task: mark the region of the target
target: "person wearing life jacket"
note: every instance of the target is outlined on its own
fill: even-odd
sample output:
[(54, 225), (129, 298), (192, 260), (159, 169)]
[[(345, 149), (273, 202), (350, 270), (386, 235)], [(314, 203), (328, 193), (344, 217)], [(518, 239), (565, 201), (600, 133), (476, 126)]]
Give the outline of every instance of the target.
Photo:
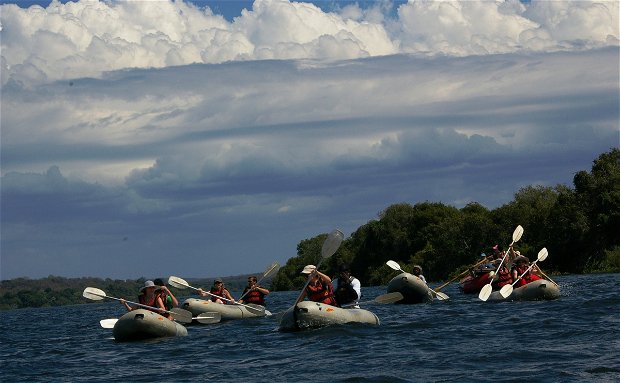
[(164, 283), (162, 279), (158, 278), (153, 281), (155, 285), (159, 287), (157, 291), (161, 298), (166, 310), (170, 311), (173, 307), (178, 307), (179, 303), (177, 299)]
[(343, 264), (338, 267), (338, 277), (332, 281), (332, 286), (334, 290), (334, 296), (337, 302), (338, 306), (342, 307), (345, 306), (352, 306), (359, 309), (358, 302), (361, 296), (361, 284), (359, 280), (350, 274), (349, 265)]
[(162, 310), (166, 310), (165, 306), (161, 298), (160, 294), (157, 293), (158, 287), (150, 280), (146, 280), (143, 286), (140, 290), (140, 294), (138, 297), (138, 301), (141, 305), (148, 306), (148, 307), (139, 306), (134, 308), (129, 305), (124, 299), (120, 299), (121, 304), (125, 306), (128, 311), (133, 311), (133, 310), (141, 308), (149, 310), (171, 319), (168, 313), (166, 313)]
[(500, 290), (504, 286), (512, 283), (513, 281), (510, 269), (506, 265), (504, 262), (501, 266), (501, 268), (497, 269), (501, 263), (501, 259), (497, 259), (493, 262), (496, 269), (495, 274), (496, 274), (494, 279), (492, 285), (493, 290)]
[(269, 294), (269, 290), (257, 284), (257, 278), (254, 276), (250, 276), (248, 279), (248, 284), (243, 291), (241, 299), (238, 300), (239, 303), (250, 303), (265, 306), (265, 296)]
[(307, 298), (312, 301), (329, 305), (337, 306), (337, 302), (333, 294), (333, 288), (331, 282), (331, 278), (317, 270), (315, 265), (306, 265), (301, 273), (307, 275), (308, 275), (309, 280), (307, 285), (296, 302), (295, 305)]
[(517, 280), (522, 274), (523, 276), (518, 281), (515, 285), (515, 287), (521, 287), (533, 281), (541, 279), (541, 278), (532, 272), (534, 268), (528, 270), (530, 264), (529, 259), (525, 256), (519, 254), (515, 260), (512, 270), (512, 276), (513, 280)]
[[(209, 292), (206, 292), (199, 288), (198, 293), (202, 296), (210, 296), (212, 301), (218, 303), (225, 304), (227, 303), (232, 304), (236, 303), (234, 299), (227, 288), (225, 287), (223, 282), (221, 278), (216, 278)], [(226, 299), (219, 299), (224, 298)]]

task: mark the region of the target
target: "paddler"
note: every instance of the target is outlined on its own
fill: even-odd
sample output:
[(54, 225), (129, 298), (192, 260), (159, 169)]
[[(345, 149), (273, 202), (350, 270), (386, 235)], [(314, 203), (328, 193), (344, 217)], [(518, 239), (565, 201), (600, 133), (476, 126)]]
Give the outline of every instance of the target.
[(237, 302), (242, 303), (250, 303), (265, 306), (265, 296), (269, 294), (269, 290), (257, 284), (257, 276), (249, 276), (248, 279), (248, 284), (245, 288), (242, 294), (242, 298)]
[[(138, 302), (142, 305), (149, 306), (148, 310), (155, 312), (164, 316), (169, 317), (169, 314), (163, 312), (162, 310), (166, 310), (165, 306), (158, 291), (157, 291), (159, 287), (155, 285), (153, 281), (147, 280), (144, 285), (140, 290), (140, 294), (138, 297)], [(128, 311), (132, 311), (138, 308), (142, 308), (143, 307), (132, 308), (122, 297), (120, 301)]]
[(361, 297), (361, 284), (358, 279), (351, 275), (349, 266), (345, 264), (341, 264), (338, 269), (338, 277), (331, 282), (334, 290), (334, 296), (339, 306), (343, 306), (348, 305), (353, 306), (359, 309), (358, 302)]
[(218, 297), (224, 297), (230, 304), (236, 303), (234, 299), (227, 288), (225, 287), (222, 279), (216, 278), (209, 292), (210, 293), (205, 292), (199, 287), (198, 292), (201, 296), (210, 296), (213, 302), (225, 304), (226, 302)]
[(333, 294), (333, 289), (330, 277), (317, 270), (316, 266), (312, 265), (306, 265), (301, 273), (307, 275), (308, 275), (309, 281), (305, 289), (303, 290), (295, 304), (296, 304), (304, 300), (307, 295), (309, 300), (329, 305), (337, 306), (337, 302)]

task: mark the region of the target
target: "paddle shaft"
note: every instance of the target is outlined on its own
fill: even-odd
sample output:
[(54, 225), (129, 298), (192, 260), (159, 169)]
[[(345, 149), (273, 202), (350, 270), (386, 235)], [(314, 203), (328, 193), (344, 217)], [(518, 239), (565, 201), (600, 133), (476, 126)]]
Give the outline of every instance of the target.
[(488, 261), (488, 257), (492, 256), (490, 255), (488, 256), (487, 256), (483, 259), (472, 266), (468, 267), (467, 270), (466, 270), (458, 275), (447, 282), (438, 287), (435, 288), (434, 291), (439, 291), (460, 277), (461, 277), (469, 272), (469, 269), (476, 267)]

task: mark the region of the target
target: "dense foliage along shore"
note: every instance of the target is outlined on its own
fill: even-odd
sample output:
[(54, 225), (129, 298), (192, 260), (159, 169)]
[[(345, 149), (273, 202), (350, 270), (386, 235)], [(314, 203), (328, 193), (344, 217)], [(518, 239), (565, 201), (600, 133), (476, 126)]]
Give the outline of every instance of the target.
[[(392, 205), (379, 214), (378, 218), (360, 227), (345, 240), (336, 255), (324, 262), (322, 269), (332, 272), (340, 262), (349, 263), (354, 274), (366, 285), (384, 285), (396, 274), (384, 263), (391, 259), (397, 261), (405, 271), (410, 271), (415, 264), (423, 265), (425, 278), (430, 281), (447, 280), (478, 261), (481, 253), (490, 254), (494, 243), (506, 248), (511, 241), (511, 235), (518, 224), (526, 230), (516, 249), (533, 259), (542, 246), (548, 248), (549, 256), (541, 266), (546, 273), (620, 272), (620, 200), (620, 149), (614, 148), (593, 160), (591, 171), (578, 171), (573, 178), (573, 188), (561, 184), (553, 187), (537, 186), (524, 187), (515, 194), (514, 200), (491, 211), (478, 203), (471, 203), (460, 209), (440, 203), (425, 202), (412, 205), (405, 203)], [(298, 273), (305, 264), (316, 264), (319, 260), (321, 244), (326, 234), (300, 242), (296, 257), (289, 259), (272, 282), (272, 290), (285, 290), (301, 288), (305, 280)]]
[[(336, 254), (324, 262), (321, 268), (329, 273), (335, 269), (338, 263), (349, 263), (354, 274), (367, 286), (386, 284), (394, 275), (394, 271), (384, 264), (389, 258), (396, 261), (409, 272), (414, 264), (422, 265), (428, 281), (445, 280), (456, 275), (478, 260), (482, 252), (489, 254), (493, 245), (506, 246), (516, 226), (523, 225), (525, 232), (517, 247), (523, 254), (533, 257), (543, 246), (549, 250), (549, 256), (542, 267), (548, 273), (620, 272), (620, 197), (620, 149), (614, 148), (595, 159), (590, 172), (580, 171), (575, 174), (572, 188), (565, 185), (524, 187), (517, 192), (513, 201), (490, 211), (479, 203), (471, 203), (460, 209), (440, 203), (425, 202), (412, 205), (405, 203), (391, 205), (379, 214), (378, 218), (360, 227), (345, 240)], [(0, 282), (0, 309), (51, 306), (85, 303), (81, 295), (85, 286), (95, 286), (103, 289), (111, 296), (134, 297), (144, 282), (144, 278), (133, 280), (118, 280), (91, 278), (66, 278), (52, 276), (38, 280), (20, 278)], [(307, 264), (318, 264), (325, 233), (302, 241), (297, 245), (297, 256), (288, 260), (271, 282), (272, 291), (300, 289), (306, 280), (298, 272)], [(229, 288), (242, 290), (247, 275), (226, 278)], [(196, 285), (209, 287), (212, 279), (195, 280)]]

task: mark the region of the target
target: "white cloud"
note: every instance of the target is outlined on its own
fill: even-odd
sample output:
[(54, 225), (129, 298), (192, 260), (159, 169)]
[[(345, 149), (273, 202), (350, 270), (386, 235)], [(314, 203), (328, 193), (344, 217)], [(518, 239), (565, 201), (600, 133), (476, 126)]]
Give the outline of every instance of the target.
[(26, 84), (82, 77), (100, 77), (103, 72), (127, 68), (157, 68), (195, 63), (220, 63), (228, 61), (266, 59), (350, 59), (399, 53), (454, 55), (490, 54), (526, 51), (587, 49), (618, 44), (619, 3), (615, 1), (534, 1), (529, 4), (522, 4), (516, 0), (498, 1), (412, 1), (399, 7), (396, 20), (387, 15), (389, 8), (384, 2), (367, 9), (349, 5), (338, 12), (326, 13), (313, 4), (283, 0), (256, 0), (252, 8), (230, 22), (212, 12), (208, 7), (201, 9), (189, 3), (164, 1), (154, 2), (104, 2), (82, 1), (63, 4), (54, 1), (46, 9), (36, 6), (25, 9), (10, 4), (1, 6), (2, 37), (2, 85), (11, 78)]
[[(618, 3), (523, 4), (516, 2), (411, 2), (400, 7), (395, 18), (387, 14), (385, 2), (367, 10), (353, 6), (328, 14), (311, 4), (263, 0), (232, 22), (183, 2), (161, 2), (146, 10), (143, 2), (103, 2), (53, 3), (46, 9), (2, 5), (2, 277), (34, 275), (160, 276), (162, 261), (174, 253), (176, 264), (192, 264), (194, 275), (251, 272), (264, 267), (263, 263), (245, 271), (233, 266), (255, 253), (257, 262), (287, 261), (299, 241), (338, 226), (349, 233), (393, 203), (429, 200), (461, 205), (473, 199), (492, 208), (511, 199), (518, 187), (540, 181), (570, 183), (574, 171), (588, 169), (594, 157), (618, 142), (618, 32), (609, 23), (617, 22)], [(214, 257), (228, 256), (231, 263), (213, 268)]]

